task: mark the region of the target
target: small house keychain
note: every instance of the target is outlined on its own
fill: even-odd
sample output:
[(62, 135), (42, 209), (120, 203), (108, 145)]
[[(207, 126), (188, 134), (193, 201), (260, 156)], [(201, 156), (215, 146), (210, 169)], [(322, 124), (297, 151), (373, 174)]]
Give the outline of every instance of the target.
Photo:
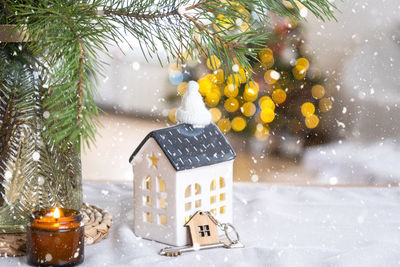
[[(238, 233), (232, 224), (228, 223), (222, 223), (218, 222), (215, 218), (210, 212), (206, 211), (197, 211), (185, 225), (185, 226), (189, 228), (192, 244), (191, 246), (175, 247), (168, 247), (164, 248), (160, 251), (160, 255), (167, 256), (176, 256), (180, 255), (184, 252), (197, 251), (197, 250), (223, 247), (226, 248), (243, 248), (244, 246), (240, 241)], [(220, 241), (217, 226), (224, 232), (226, 238)], [(234, 237), (230, 236), (229, 229), (234, 233)]]

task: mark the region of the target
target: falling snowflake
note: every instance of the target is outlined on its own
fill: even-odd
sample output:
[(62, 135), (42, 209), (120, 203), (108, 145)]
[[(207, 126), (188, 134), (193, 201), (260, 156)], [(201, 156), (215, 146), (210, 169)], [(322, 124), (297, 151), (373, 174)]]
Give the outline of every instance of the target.
[(51, 254), (49, 253), (48, 252), (45, 256), (45, 260), (46, 262), (50, 262), (53, 258)]
[(48, 111), (44, 111), (43, 113), (43, 117), (46, 119), (48, 119), (50, 116), (50, 112)]
[(35, 161), (39, 161), (40, 157), (40, 156), (39, 152), (34, 152), (32, 155), (32, 159)]
[(259, 180), (259, 176), (255, 174), (254, 173), (251, 177), (251, 181), (254, 182), (258, 182)]
[(12, 177), (12, 173), (10, 171), (6, 171), (5, 173), (5, 177), (6, 179), (10, 179)]

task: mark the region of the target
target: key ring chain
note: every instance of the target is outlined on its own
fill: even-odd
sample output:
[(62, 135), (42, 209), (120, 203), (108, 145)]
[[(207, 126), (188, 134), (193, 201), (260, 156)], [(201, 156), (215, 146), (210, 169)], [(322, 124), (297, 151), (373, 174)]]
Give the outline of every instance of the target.
[[(230, 223), (220, 223), (211, 213), (207, 211), (208, 212), (203, 212), (208, 215), (211, 220), (222, 230), (224, 231), (226, 237), (230, 243), (231, 246), (240, 242), (240, 238), (239, 234), (234, 226)], [(234, 234), (236, 238), (231, 238), (229, 235), (229, 231), (228, 233), (229, 228), (233, 230), (232, 231)]]
[[(239, 234), (236, 229), (232, 224), (228, 223), (225, 223), (221, 225), (223, 225), (223, 229), (226, 237), (230, 243), (231, 244), (236, 244), (240, 241), (240, 237)], [(229, 228), (231, 228), (233, 233), (234, 233), (236, 238), (232, 239), (229, 235), (229, 231), (228, 233)]]

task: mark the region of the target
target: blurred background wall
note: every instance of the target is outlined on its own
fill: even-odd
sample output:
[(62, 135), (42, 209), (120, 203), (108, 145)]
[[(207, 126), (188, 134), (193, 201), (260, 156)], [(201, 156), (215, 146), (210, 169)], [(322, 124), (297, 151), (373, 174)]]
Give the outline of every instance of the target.
[(400, 2), (395, 0), (386, 0), (380, 1), (366, 0), (364, 1), (335, 1), (338, 5), (340, 12), (336, 13), (338, 22), (321, 22), (312, 17), (305, 25), (307, 29), (306, 34), (316, 59), (314, 62), (322, 69), (328, 71), (331, 76), (336, 78), (329, 80), (331, 90), (337, 91), (337, 98), (342, 102), (335, 114), (340, 115), (337, 119), (346, 123), (345, 136), (372, 142), (382, 138), (399, 138), (400, 117), (398, 112), (400, 81)]
[[(258, 163), (254, 165), (254, 156), (251, 151), (243, 156), (241, 168), (247, 169), (239, 175), (247, 176), (246, 180), (258, 181), (255, 176), (269, 175), (274, 178), (267, 181), (286, 182), (341, 184), (388, 184), (399, 183), (400, 175), (394, 167), (400, 155), (398, 144), (400, 121), (399, 107), (400, 92), (400, 2), (396, 0), (366, 1), (334, 1), (338, 4), (337, 22), (321, 22), (309, 15), (303, 26), (306, 39), (313, 57), (313, 64), (319, 67), (327, 78), (326, 89), (334, 101), (333, 109), (324, 122), (326, 128), (335, 137), (332, 143), (307, 149), (299, 160), (275, 159), (268, 161), (258, 159)], [(176, 92), (176, 88), (168, 80), (167, 62), (165, 55), (161, 53), (161, 61), (165, 67), (160, 67), (158, 59), (145, 59), (141, 54), (138, 44), (131, 40), (135, 52), (129, 52), (128, 44), (122, 44), (123, 52), (115, 48), (112, 49), (113, 58), (103, 58), (108, 64), (105, 76), (100, 80), (98, 102), (101, 107), (110, 114), (101, 118), (105, 127), (100, 130), (97, 146), (83, 156), (84, 177), (89, 180), (110, 179), (129, 181), (131, 177), (131, 171), (127, 159), (135, 147), (150, 130), (168, 125), (165, 119), (171, 106), (165, 98), (170, 94)], [(105, 162), (112, 162), (112, 167), (108, 166)], [(243, 141), (236, 141), (239, 147)]]

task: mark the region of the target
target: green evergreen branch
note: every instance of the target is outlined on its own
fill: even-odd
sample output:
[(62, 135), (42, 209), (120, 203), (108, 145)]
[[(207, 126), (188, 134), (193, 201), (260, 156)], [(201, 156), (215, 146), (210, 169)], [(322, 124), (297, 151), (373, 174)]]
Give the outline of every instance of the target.
[[(126, 32), (138, 40), (142, 53), (146, 58), (156, 56), (162, 62), (158, 54), (160, 45), (166, 50), (168, 61), (178, 60), (182, 61), (188, 56), (195, 58), (200, 53), (210, 56), (215, 55), (223, 61), (224, 74), (229, 75), (232, 71), (232, 65), (237, 64), (250, 71), (250, 60), (257, 60), (257, 53), (269, 36), (265, 26), (269, 19), (269, 13), (301, 19), (300, 12), (294, 0), (287, 0), (294, 8), (287, 8), (281, 0), (242, 0), (232, 1), (200, 0), (196, 2), (185, 0), (143, 0), (139, 1), (127, 0), (48, 0), (44, 1), (28, 0), (20, 1), (0, 0), (0, 4), (7, 10), (12, 11), (6, 18), (7, 23), (16, 23), (20, 29), (26, 29), (26, 35), (34, 41), (29, 44), (34, 53), (42, 55), (42, 60), (47, 67), (48, 85), (48, 93), (43, 101), (45, 110), (49, 111), (52, 116), (46, 120), (46, 134), (65, 147), (70, 143), (79, 144), (83, 139), (88, 146), (94, 139), (98, 122), (96, 118), (99, 112), (93, 98), (96, 77), (103, 72), (98, 57), (98, 53), (107, 53), (108, 45), (117, 45), (126, 39)], [(332, 19), (335, 7), (330, 0), (304, 0), (300, 2), (319, 19)], [(238, 25), (238, 20), (248, 24), (250, 30), (242, 30)]]
[(78, 90), (77, 95), (78, 93), (78, 117), (79, 119), (82, 115), (82, 98), (84, 82), (84, 67), (85, 53), (83, 49), (82, 42), (83, 41), (79, 38), (78, 37), (79, 50), (80, 54), (79, 63), (79, 75)]

